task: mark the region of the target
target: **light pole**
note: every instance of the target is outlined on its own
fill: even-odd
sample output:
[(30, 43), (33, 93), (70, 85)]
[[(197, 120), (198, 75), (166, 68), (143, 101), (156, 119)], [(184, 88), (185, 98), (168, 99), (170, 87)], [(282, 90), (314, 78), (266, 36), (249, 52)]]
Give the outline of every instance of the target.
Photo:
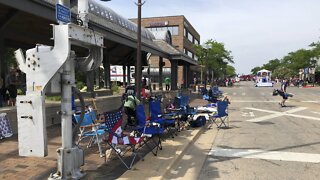
[(205, 54), (205, 76), (204, 81), (205, 79), (204, 86), (206, 89), (207, 87), (207, 83), (208, 69), (208, 50), (205, 46), (203, 49), (203, 50)]
[(138, 22), (137, 29), (138, 27), (137, 36), (137, 54), (136, 71), (136, 75), (135, 80), (137, 93), (137, 97), (140, 101), (141, 99), (141, 86), (142, 70), (141, 53), (141, 8), (144, 3), (141, 3), (141, 0), (138, 0), (138, 3), (135, 4), (138, 6)]

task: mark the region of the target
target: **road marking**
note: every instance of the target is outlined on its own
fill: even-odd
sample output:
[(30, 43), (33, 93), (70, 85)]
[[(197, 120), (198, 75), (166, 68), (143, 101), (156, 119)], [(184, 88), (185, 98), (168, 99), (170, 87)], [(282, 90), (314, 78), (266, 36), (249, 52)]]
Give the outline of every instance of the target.
[(320, 163), (320, 154), (302, 153), (287, 152), (279, 151), (269, 151), (259, 150), (251, 149), (253, 150), (247, 149), (211, 149), (209, 153), (209, 155), (213, 156), (228, 157), (236, 157), (243, 158), (258, 159), (271, 160), (286, 161), (301, 162), (316, 163)]
[(252, 117), (256, 117), (255, 116), (253, 112), (246, 113), (248, 112), (242, 112), (242, 116), (244, 117), (248, 117), (248, 116)]
[(236, 95), (238, 93), (234, 92), (233, 91), (233, 95)]
[(314, 103), (320, 103), (320, 101), (301, 101), (301, 102)]
[(242, 96), (245, 96), (246, 94), (247, 93), (242, 93)]
[(275, 111), (262, 109), (247, 107), (245, 109), (251, 110), (264, 112), (271, 113), (279, 113), (281, 112)]
[(316, 114), (320, 114), (320, 112), (310, 111), (312, 113)]
[[(279, 103), (279, 101), (264, 101), (250, 100), (232, 100), (232, 102), (241, 103), (262, 103), (266, 102), (277, 103), (275, 102)], [(290, 101), (285, 101), (288, 102)]]
[(245, 121), (252, 122), (259, 122), (274, 118), (282, 116), (289, 116), (294, 117), (307, 119), (311, 120), (315, 120), (320, 121), (320, 118), (316, 117), (308, 116), (293, 114), (292, 113), (298, 112), (307, 109), (306, 107), (301, 107), (293, 109), (283, 112), (274, 111), (270, 110), (260, 109), (248, 107), (244, 109), (259, 111), (262, 112), (272, 113), (272, 115), (268, 115), (252, 119)]

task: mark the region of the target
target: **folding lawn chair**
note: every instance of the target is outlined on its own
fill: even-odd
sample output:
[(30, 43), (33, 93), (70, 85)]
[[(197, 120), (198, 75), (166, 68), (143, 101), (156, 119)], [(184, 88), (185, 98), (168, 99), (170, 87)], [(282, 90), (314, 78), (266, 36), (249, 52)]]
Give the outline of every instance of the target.
[[(143, 141), (144, 137), (135, 135), (135, 136), (128, 134), (126, 135), (123, 131), (121, 126), (122, 124), (122, 108), (121, 108), (116, 111), (110, 112), (105, 112), (104, 114), (105, 118), (106, 132), (107, 130), (109, 134), (109, 138), (105, 141), (115, 153), (120, 160), (125, 166), (127, 169), (131, 169), (134, 162), (136, 158), (136, 156), (140, 156), (138, 157), (143, 160), (143, 158), (135, 151), (139, 148), (135, 146), (138, 145)], [(132, 151), (131, 157), (132, 157), (128, 164), (125, 162), (124, 156), (128, 151)]]
[[(161, 140), (161, 136), (162, 136), (164, 132), (164, 128), (158, 123), (157, 123), (150, 121), (146, 121), (146, 117), (144, 109), (144, 106), (141, 104), (136, 107), (136, 120), (138, 121), (138, 125), (136, 128), (136, 130), (144, 136), (150, 138), (143, 139), (144, 143), (151, 151), (156, 157), (159, 149), (162, 150)], [(155, 147), (150, 147), (148, 143), (149, 139), (150, 140), (154, 143)], [(154, 138), (155, 137), (159, 140), (155, 140)]]
[[(175, 133), (177, 129), (178, 130), (176, 127), (177, 124), (178, 126), (179, 119), (178, 115), (176, 113), (172, 113), (164, 114), (161, 112), (161, 103), (159, 99), (154, 99), (156, 100), (150, 100), (149, 102), (149, 106), (151, 114), (151, 118), (150, 121), (153, 122), (159, 123), (162, 127), (166, 128), (169, 132), (171, 132), (173, 138), (173, 133)], [(173, 132), (172, 130), (173, 127)]]
[[(211, 115), (210, 116), (210, 120), (215, 123), (218, 128), (221, 128), (223, 124), (225, 128), (227, 128), (229, 127), (229, 123), (228, 110), (228, 101), (218, 101), (217, 104), (217, 114)], [(217, 121), (219, 118), (220, 122)]]
[[(102, 149), (100, 143), (102, 141), (103, 137), (106, 133), (105, 130), (100, 128), (100, 125), (95, 123), (96, 117), (94, 111), (89, 111), (85, 113), (83, 119), (79, 128), (80, 132), (78, 135), (79, 137), (77, 144), (78, 144), (83, 140), (86, 138), (89, 138), (89, 143), (88, 141), (87, 148), (88, 148), (92, 146), (92, 144), (97, 143), (98, 145), (100, 156), (101, 157), (105, 155), (102, 153)], [(78, 124), (80, 121), (80, 114), (74, 114), (74, 119)]]

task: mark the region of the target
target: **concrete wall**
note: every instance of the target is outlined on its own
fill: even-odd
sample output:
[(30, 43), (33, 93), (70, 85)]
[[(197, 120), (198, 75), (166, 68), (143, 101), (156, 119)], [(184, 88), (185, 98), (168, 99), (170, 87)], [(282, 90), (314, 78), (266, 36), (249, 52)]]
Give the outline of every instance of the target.
[[(121, 106), (121, 96), (106, 96), (104, 97), (97, 97), (96, 103), (97, 105), (98, 112), (109, 111), (115, 110)], [(59, 115), (56, 113), (61, 109), (60, 107), (60, 103), (58, 102), (49, 102), (51, 103), (46, 103), (46, 119), (47, 127), (51, 126), (55, 124), (59, 124), (61, 123), (61, 119)], [(16, 107), (6, 107), (0, 109), (1, 113), (7, 113), (7, 115), (11, 123), (11, 126), (15, 135), (17, 132), (17, 120)], [(87, 100), (86, 99), (86, 104), (91, 104), (91, 102)]]
[[(114, 96), (110, 96), (98, 97), (96, 99), (96, 103), (98, 112), (101, 113), (107, 111), (112, 111), (117, 109), (122, 106), (121, 95), (112, 95)], [(60, 109), (60, 102), (47, 102), (46, 105), (46, 117), (47, 127), (49, 127), (56, 124), (60, 124), (61, 123), (61, 119), (59, 115), (57, 113)], [(6, 107), (0, 109), (1, 114), (2, 113), (7, 113), (7, 115), (10, 121), (12, 129), (14, 134), (17, 134), (17, 120), (16, 107)], [(166, 104), (167, 103), (169, 99), (173, 99), (177, 94), (177, 91), (167, 91), (169, 92), (161, 91), (157, 91), (153, 93), (158, 95), (160, 94), (163, 96), (164, 100), (164, 104)], [(147, 113), (149, 112), (147, 103), (145, 107), (145, 112)], [(88, 101), (88, 99), (84, 99), (86, 100), (86, 105), (91, 104), (92, 101)], [(184, 91), (183, 94), (190, 94), (190, 91)]]

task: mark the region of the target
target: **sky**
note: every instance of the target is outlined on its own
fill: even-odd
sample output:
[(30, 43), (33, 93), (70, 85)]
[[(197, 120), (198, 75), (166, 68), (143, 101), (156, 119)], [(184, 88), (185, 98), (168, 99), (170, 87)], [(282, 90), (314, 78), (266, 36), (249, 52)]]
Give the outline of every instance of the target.
[[(320, 33), (320, 0), (146, 0), (142, 8), (142, 17), (150, 17), (180, 15), (184, 15), (201, 36), (201, 44), (210, 39), (212, 39), (225, 44), (226, 49), (231, 51), (235, 62), (234, 66), (238, 74), (246, 74), (250, 73), (251, 69), (257, 66), (261, 66), (270, 60), (276, 58), (280, 59), (290, 52), (303, 48), (309, 48), (309, 44), (313, 42), (319, 41)], [(102, 4), (110, 8), (120, 15), (126, 18), (137, 18), (137, 7), (134, 3), (138, 0), (113, 0), (109, 2), (103, 2)]]

